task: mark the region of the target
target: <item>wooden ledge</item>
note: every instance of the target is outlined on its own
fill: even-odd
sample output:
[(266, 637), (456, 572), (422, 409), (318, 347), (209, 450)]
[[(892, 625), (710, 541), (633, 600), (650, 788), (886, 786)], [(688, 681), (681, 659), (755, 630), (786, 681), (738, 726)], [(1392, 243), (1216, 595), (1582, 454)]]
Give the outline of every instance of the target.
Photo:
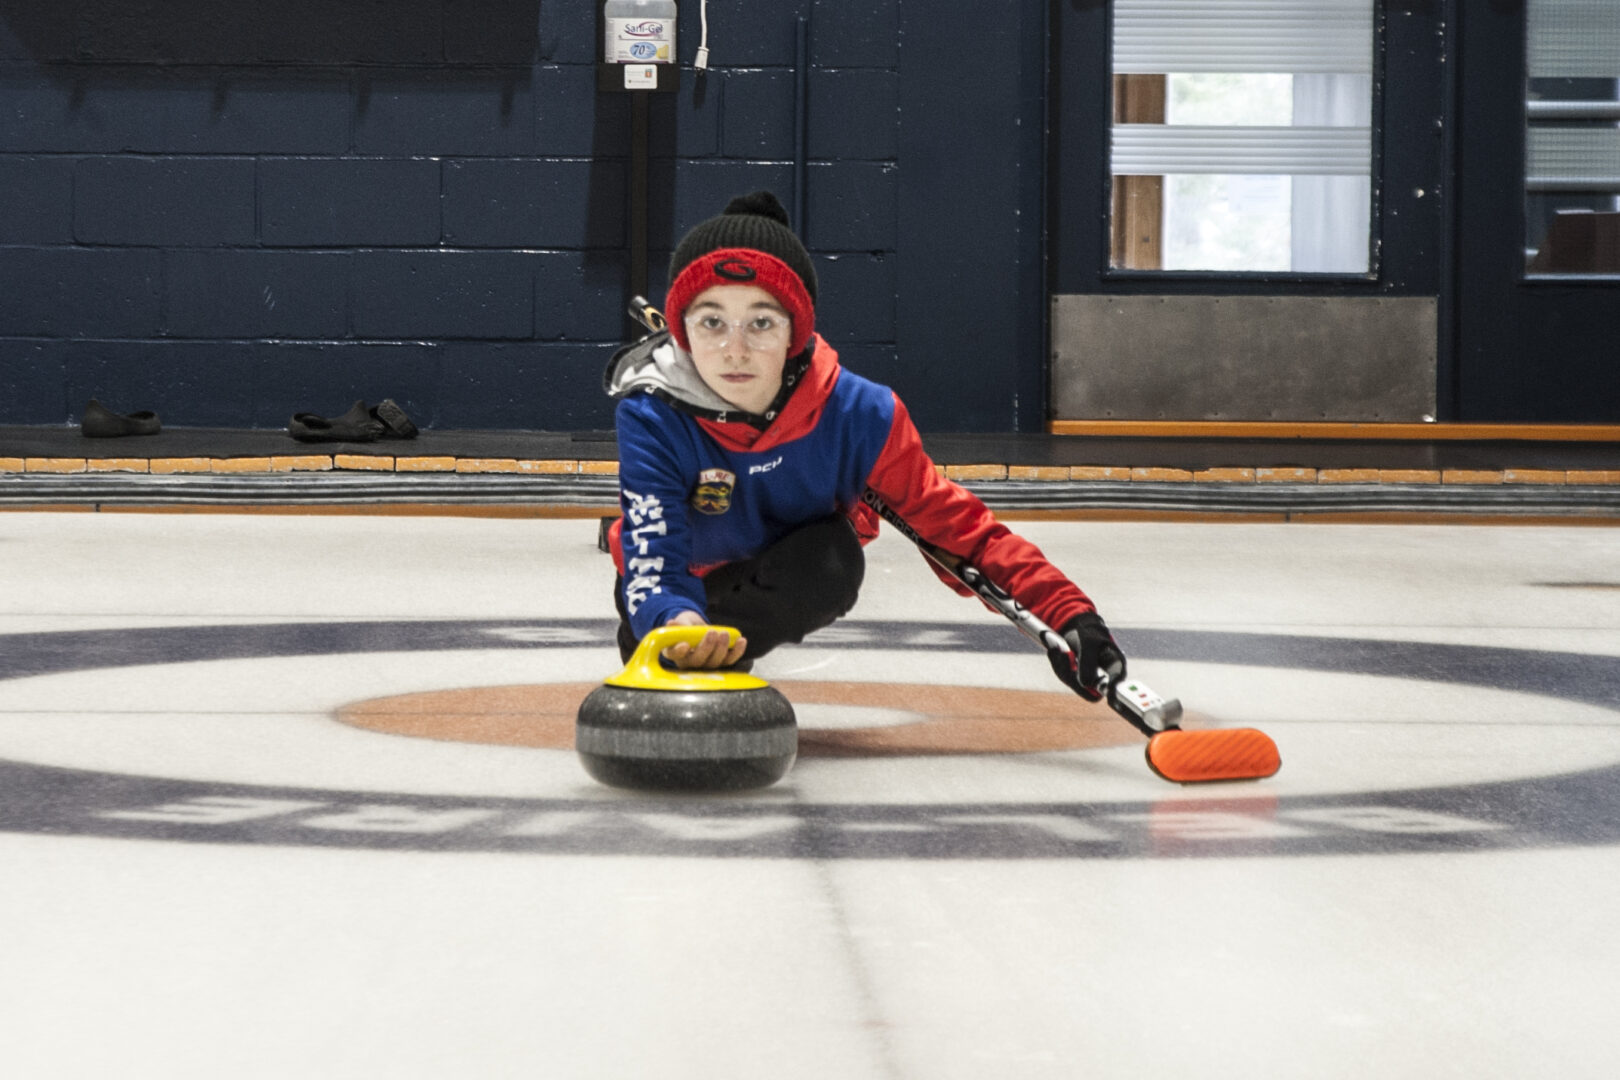
[(1311, 440), (1501, 441), (1580, 442), (1620, 442), (1620, 425), (1586, 424), (1429, 423), (1189, 421), (1097, 420), (1053, 420), (1048, 424), (1050, 434), (1101, 437), (1138, 437), (1168, 439), (1201, 438)]
[(387, 457), (338, 453), (333, 455), (313, 454), (264, 457), (212, 458), (92, 458), (0, 457), (0, 473), (72, 473), (227, 474), (306, 472), (353, 472), (580, 475), (617, 475), (618, 461), (467, 458), (448, 456)]

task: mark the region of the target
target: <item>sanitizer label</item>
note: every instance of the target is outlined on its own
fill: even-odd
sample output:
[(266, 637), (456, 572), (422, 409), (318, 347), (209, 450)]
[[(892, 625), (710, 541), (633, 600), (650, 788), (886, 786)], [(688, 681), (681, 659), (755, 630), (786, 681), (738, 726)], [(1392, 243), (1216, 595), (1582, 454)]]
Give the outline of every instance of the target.
[(660, 19), (633, 19), (611, 18), (606, 20), (605, 56), (608, 62), (628, 64), (671, 63), (674, 59), (674, 23)]

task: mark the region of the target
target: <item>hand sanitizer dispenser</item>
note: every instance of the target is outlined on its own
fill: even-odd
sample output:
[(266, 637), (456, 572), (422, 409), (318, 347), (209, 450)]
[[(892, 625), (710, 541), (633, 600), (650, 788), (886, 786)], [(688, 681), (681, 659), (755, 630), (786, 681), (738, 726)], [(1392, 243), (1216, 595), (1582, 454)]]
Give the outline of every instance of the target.
[(674, 88), (678, 69), (676, 48), (677, 0), (605, 0), (602, 7), (603, 38), (598, 86), (600, 90), (666, 90)]

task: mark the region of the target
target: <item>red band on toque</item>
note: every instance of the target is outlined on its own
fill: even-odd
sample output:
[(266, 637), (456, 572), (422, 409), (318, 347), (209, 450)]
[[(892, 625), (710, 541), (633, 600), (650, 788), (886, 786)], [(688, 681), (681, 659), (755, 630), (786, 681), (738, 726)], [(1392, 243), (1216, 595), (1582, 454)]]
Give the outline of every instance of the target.
[(707, 253), (684, 267), (671, 285), (666, 296), (665, 313), (673, 339), (683, 349), (690, 350), (684, 323), (684, 313), (694, 299), (709, 288), (719, 285), (752, 285), (764, 289), (786, 310), (792, 320), (792, 337), (787, 355), (796, 356), (807, 346), (814, 330), (814, 305), (801, 279), (785, 262), (767, 253), (748, 248), (726, 248)]

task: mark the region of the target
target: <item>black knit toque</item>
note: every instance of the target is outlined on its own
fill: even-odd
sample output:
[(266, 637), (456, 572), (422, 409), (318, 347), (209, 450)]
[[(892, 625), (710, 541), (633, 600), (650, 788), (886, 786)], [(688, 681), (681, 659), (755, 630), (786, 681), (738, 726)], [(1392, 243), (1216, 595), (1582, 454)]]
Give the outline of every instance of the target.
[(746, 248), (770, 254), (781, 260), (798, 275), (813, 302), (817, 296), (817, 277), (808, 252), (789, 226), (788, 214), (771, 191), (758, 191), (731, 199), (721, 214), (701, 223), (690, 230), (677, 246), (670, 263), (669, 280), (673, 283), (686, 266), (708, 252), (729, 248)]
[(687, 306), (705, 290), (715, 285), (750, 284), (767, 290), (791, 317), (794, 326), (789, 355), (796, 355), (809, 344), (814, 330), (817, 277), (807, 250), (788, 226), (788, 215), (772, 192), (761, 191), (732, 199), (723, 213), (692, 228), (678, 245), (670, 263), (670, 281), (664, 312), (677, 345), (689, 349), (683, 319)]

